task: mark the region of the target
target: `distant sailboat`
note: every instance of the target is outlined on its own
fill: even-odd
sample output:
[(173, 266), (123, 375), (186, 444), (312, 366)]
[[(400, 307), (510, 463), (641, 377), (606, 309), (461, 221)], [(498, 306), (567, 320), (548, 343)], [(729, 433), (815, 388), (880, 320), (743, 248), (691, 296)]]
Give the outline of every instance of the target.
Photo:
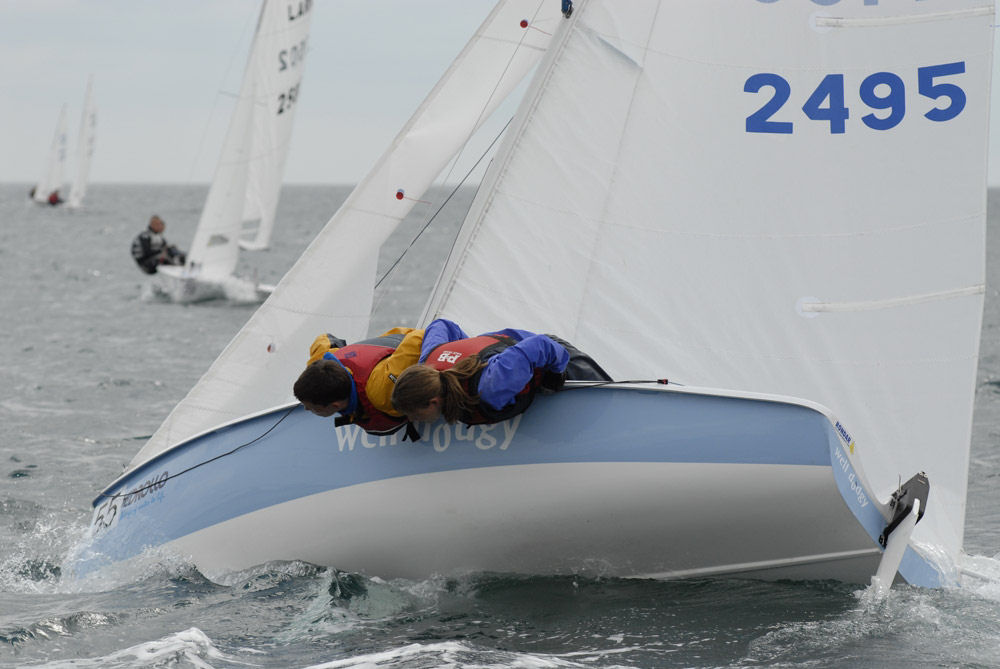
[(184, 266), (162, 266), (156, 274), (160, 291), (178, 302), (190, 302), (216, 298), (250, 301), (263, 300), (273, 287), (260, 285), (257, 281), (234, 276), (241, 246), (248, 249), (266, 249), (271, 236), (304, 68), (312, 4), (302, 3), (293, 11), (288, 2), (265, 0), (262, 5), (240, 91), (209, 192)]
[[(150, 547), (187, 557), (209, 576), (274, 560), (298, 559), (390, 578), (477, 571), (671, 578), (729, 575), (890, 583), (896, 578), (931, 588), (960, 579), (972, 412), (984, 287), (986, 156), (994, 6), (992, 0), (852, 3), (579, 0), (563, 21), (553, 0), (502, 0), (380, 161), (130, 464), (94, 501), (91, 543), (79, 563), (81, 572), (134, 558)], [(567, 336), (620, 379), (671, 379), (576, 386), (537, 401), (527, 413), (495, 426), (425, 425), (416, 444), (319, 419), (288, 398), (314, 334), (330, 331), (352, 342), (367, 335), (379, 246), (476, 122), (543, 51), (544, 55), (429, 300), (424, 318), (451, 317), (473, 333), (514, 326)]]
[(67, 105), (62, 106), (58, 119), (54, 135), (48, 152), (44, 169), (41, 177), (32, 189), (31, 194), (34, 201), (40, 204), (58, 205), (63, 201), (58, 191), (62, 186), (66, 160), (67, 142)]
[[(96, 135), (96, 111), (93, 92), (93, 75), (88, 78), (76, 149), (76, 169), (69, 196), (65, 201), (68, 207), (77, 208), (81, 205), (86, 192)], [(32, 199), (41, 204), (57, 205), (65, 202), (59, 192), (63, 186), (67, 155), (68, 136), (67, 127), (67, 106), (63, 105), (47, 158), (46, 165), (42, 176), (31, 191)]]
[(93, 75), (88, 80), (76, 149), (76, 172), (67, 202), (67, 206), (71, 208), (77, 208), (81, 206), (87, 189), (91, 164), (96, 138), (96, 108), (93, 93)]

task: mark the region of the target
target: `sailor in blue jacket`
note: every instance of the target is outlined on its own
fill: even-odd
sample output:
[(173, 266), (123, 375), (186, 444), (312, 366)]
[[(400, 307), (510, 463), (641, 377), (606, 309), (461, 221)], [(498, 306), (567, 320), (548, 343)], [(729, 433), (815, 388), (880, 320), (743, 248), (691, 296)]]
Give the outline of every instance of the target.
[(392, 401), (395, 408), (413, 421), (431, 421), (442, 415), (449, 422), (461, 421), (467, 424), (495, 423), (512, 417), (527, 409), (539, 389), (557, 390), (562, 387), (570, 354), (566, 347), (549, 336), (516, 329), (506, 329), (470, 338), (456, 323), (438, 318), (426, 327), (418, 365), (405, 369), (396, 380)]

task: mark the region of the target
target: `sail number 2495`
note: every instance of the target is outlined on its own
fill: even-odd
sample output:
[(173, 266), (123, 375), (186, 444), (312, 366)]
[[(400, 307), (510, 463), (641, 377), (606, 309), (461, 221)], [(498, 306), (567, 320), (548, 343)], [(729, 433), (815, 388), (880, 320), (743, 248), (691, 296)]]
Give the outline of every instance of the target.
[[(870, 129), (884, 131), (897, 126), (907, 114), (905, 84), (903, 78), (893, 72), (878, 72), (868, 76), (861, 81), (858, 91), (861, 100), (871, 111), (860, 118)], [(966, 93), (954, 77), (965, 72), (964, 61), (917, 68), (917, 85), (919, 94), (932, 100), (923, 116), (932, 121), (943, 122), (956, 118), (966, 106)], [(792, 99), (793, 91), (788, 81), (780, 75), (772, 73), (757, 73), (746, 79), (744, 92), (767, 95), (769, 88), (771, 95), (757, 111), (746, 117), (746, 132), (793, 134), (794, 121), (774, 119), (781, 109)], [(809, 120), (829, 123), (830, 134), (845, 133), (850, 112), (846, 104), (845, 79), (843, 74), (826, 74), (800, 108)]]

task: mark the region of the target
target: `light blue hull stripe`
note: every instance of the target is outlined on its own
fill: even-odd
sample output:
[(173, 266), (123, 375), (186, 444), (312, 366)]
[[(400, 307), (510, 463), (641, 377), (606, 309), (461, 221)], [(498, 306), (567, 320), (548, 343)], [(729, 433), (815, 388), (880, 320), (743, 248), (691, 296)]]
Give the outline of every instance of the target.
[[(122, 560), (152, 547), (239, 516), (305, 496), (379, 480), (464, 469), (533, 464), (624, 462), (832, 466), (836, 483), (848, 506), (875, 541), (885, 521), (857, 482), (849, 463), (837, 456), (842, 444), (829, 420), (819, 412), (799, 405), (748, 399), (615, 388), (570, 390), (539, 398), (525, 414), (509, 422), (491, 426), (419, 425), (423, 438), (416, 443), (401, 441), (402, 433), (380, 438), (365, 434), (353, 426), (334, 429), (332, 419), (319, 419), (300, 407), (276, 410), (198, 437), (153, 459), (107, 493), (124, 493), (114, 527), (99, 533), (91, 547), (98, 562)], [(150, 490), (134, 494), (128, 492), (175, 475)], [(237, 452), (201, 466), (197, 465), (238, 448)]]

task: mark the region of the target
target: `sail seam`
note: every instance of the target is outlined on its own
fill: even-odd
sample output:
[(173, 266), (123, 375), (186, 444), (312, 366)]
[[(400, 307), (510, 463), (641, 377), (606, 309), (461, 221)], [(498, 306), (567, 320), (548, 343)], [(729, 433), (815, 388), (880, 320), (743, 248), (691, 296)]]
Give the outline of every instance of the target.
[[(685, 237), (721, 239), (816, 239), (862, 237), (867, 237), (911, 231), (931, 226), (967, 223), (976, 223), (987, 214), (984, 210), (970, 215), (936, 221), (931, 221), (910, 225), (903, 225), (875, 231), (818, 232), (790, 234), (772, 233), (768, 234), (724, 233), (717, 233), (692, 230), (664, 230), (660, 227), (644, 226), (636, 223), (611, 220), (607, 222), (616, 227), (641, 231), (662, 232)], [(578, 213), (566, 208), (553, 206), (547, 202), (536, 200), (497, 189), (507, 197), (525, 204), (529, 204), (553, 213), (570, 214), (586, 221), (598, 224), (603, 223), (599, 216), (582, 216)]]
[[(601, 246), (604, 235), (614, 224), (609, 218), (609, 212), (621, 170), (621, 158), (624, 144), (631, 138), (629, 132), (640, 87), (643, 80), (643, 64), (637, 63), (633, 58), (616, 47), (601, 35), (595, 32), (594, 36), (608, 48), (612, 49), (625, 57), (638, 68), (634, 73), (628, 107), (618, 128), (617, 145), (607, 187), (604, 193), (600, 216), (595, 220), (596, 226), (591, 242), (590, 261), (585, 277), (585, 286), (582, 294), (586, 294), (590, 291), (592, 284), (600, 274), (595, 270), (600, 254), (595, 252), (596, 248)], [(650, 21), (644, 44), (638, 45), (644, 64), (646, 61), (658, 19), (661, 7), (658, 5)], [(575, 337), (579, 332), (579, 328), (584, 319), (583, 309), (587, 306), (581, 301), (578, 305), (573, 331)]]
[[(984, 210), (969, 215), (943, 220), (931, 221), (910, 225), (903, 225), (876, 230), (860, 231), (829, 232), (819, 231), (807, 233), (774, 233), (766, 234), (724, 233), (689, 230), (678, 230), (666, 231), (678, 236), (723, 239), (806, 239), (813, 238), (817, 239), (836, 238), (867, 237), (911, 231), (933, 226), (939, 226), (966, 223), (977, 223), (987, 214)], [(662, 231), (661, 228), (643, 226), (635, 223), (615, 222), (615, 226), (640, 230)]]
[[(978, 351), (964, 355), (911, 357), (907, 358), (887, 359), (882, 352), (871, 358), (866, 357), (822, 356), (797, 353), (763, 352), (753, 350), (701, 345), (693, 340), (686, 340), (682, 342), (686, 352), (711, 353), (716, 359), (733, 363), (743, 363), (747, 361), (760, 361), (768, 363), (796, 361), (817, 365), (835, 366), (864, 372), (873, 368), (903, 368), (917, 366), (937, 365), (978, 360)], [(684, 383), (688, 385), (704, 385), (705, 382), (681, 381), (682, 376), (690, 376), (690, 372), (684, 375), (678, 370), (671, 377), (671, 383)], [(755, 392), (773, 392), (777, 394), (789, 394), (785, 391), (767, 391), (756, 387)], [(726, 382), (730, 387), (733, 382)], [(615, 332), (609, 329), (609, 333)]]
[(803, 301), (798, 307), (804, 312), (820, 313), (868, 311), (912, 305), (941, 300), (982, 294), (986, 291), (983, 283), (963, 288), (916, 295), (878, 300), (846, 302), (821, 302)]
[(982, 16), (993, 15), (993, 7), (980, 7), (968, 9), (912, 15), (904, 15), (874, 18), (858, 18), (817, 16), (815, 22), (818, 27), (843, 28), (854, 28), (881, 27), (895, 25), (902, 25), (960, 19)]

